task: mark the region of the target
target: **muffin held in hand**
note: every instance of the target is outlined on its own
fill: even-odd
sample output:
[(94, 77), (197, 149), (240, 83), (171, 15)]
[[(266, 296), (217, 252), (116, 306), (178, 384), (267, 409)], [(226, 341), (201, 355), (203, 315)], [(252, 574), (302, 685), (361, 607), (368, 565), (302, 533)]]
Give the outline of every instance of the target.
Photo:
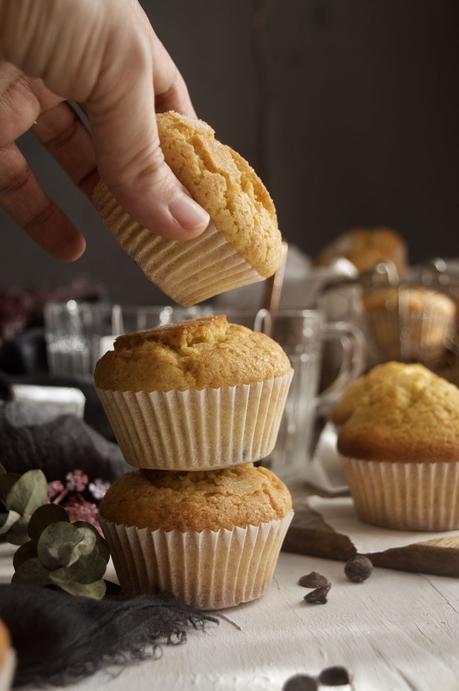
[(119, 244), (140, 267), (148, 278), (179, 304), (191, 305), (228, 290), (260, 281), (272, 275), (278, 268), (281, 258), (281, 235), (278, 228), (275, 207), (264, 185), (247, 162), (229, 147), (218, 142), (211, 127), (201, 120), (186, 117), (174, 112), (156, 115), (162, 150), (168, 165), (191, 195), (210, 215), (211, 223), (201, 236), (187, 242), (168, 241), (155, 234), (155, 228), (146, 229), (129, 217), (118, 204), (101, 180), (93, 193), (93, 201), (105, 223)]
[(379, 262), (390, 261), (395, 265), (400, 278), (404, 276), (406, 272), (407, 255), (406, 245), (401, 236), (392, 229), (381, 227), (374, 228), (354, 228), (342, 234), (323, 249), (316, 261), (318, 266), (327, 266), (340, 257), (344, 257), (351, 261), (360, 272), (368, 271), (374, 268)]
[(348, 394), (347, 419), (339, 430), (338, 445), (346, 475), (359, 517), (364, 521), (385, 527), (406, 530), (446, 530), (459, 528), (459, 505), (457, 501), (459, 489), (459, 389), (420, 365), (398, 365), (390, 363), (378, 367), (377, 377), (372, 372), (354, 385), (353, 393)]
[(422, 361), (430, 364), (437, 362), (445, 354), (446, 346), (454, 334), (456, 321), (456, 307), (452, 299), (445, 294), (422, 287), (401, 287), (374, 288), (365, 294), (363, 301), (369, 335), (378, 359), (397, 358), (409, 361)]
[(97, 364), (95, 372), (96, 387), (116, 437), (128, 463), (136, 467), (170, 470), (199, 470), (219, 468), (261, 459), (269, 455), (274, 447), (293, 371), (286, 355), (280, 346), (267, 336), (239, 325), (229, 324), (225, 316), (214, 316), (172, 324), (149, 331), (125, 335), (116, 340), (114, 350), (105, 354)]
[(169, 592), (191, 605), (207, 609), (228, 607), (260, 597), (269, 586), (284, 537), (293, 514), (290, 494), (285, 485), (269, 470), (246, 464), (234, 468), (211, 472), (179, 473), (146, 470), (130, 473), (121, 478), (109, 489), (100, 506), (100, 521), (111, 552), (121, 587), (130, 594), (155, 591)]

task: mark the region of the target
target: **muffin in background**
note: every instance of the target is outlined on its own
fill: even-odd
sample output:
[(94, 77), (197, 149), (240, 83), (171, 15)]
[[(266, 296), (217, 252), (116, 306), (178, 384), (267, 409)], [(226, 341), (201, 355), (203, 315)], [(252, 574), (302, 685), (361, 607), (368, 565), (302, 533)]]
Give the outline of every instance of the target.
[(370, 270), (380, 262), (389, 261), (394, 264), (400, 277), (405, 277), (407, 266), (407, 247), (402, 237), (394, 230), (383, 227), (368, 228), (356, 227), (347, 231), (325, 246), (317, 258), (315, 263), (319, 266), (327, 266), (340, 257), (345, 257), (362, 273)]
[(103, 220), (121, 247), (138, 264), (149, 280), (158, 285), (170, 298), (185, 306), (194, 304), (226, 291), (263, 280), (276, 272), (281, 260), (281, 235), (278, 228), (275, 207), (268, 192), (255, 172), (243, 158), (229, 147), (217, 141), (213, 129), (203, 121), (171, 112), (156, 115), (161, 146), (166, 162), (191, 195), (210, 215), (211, 223), (200, 237), (186, 242), (168, 241), (155, 234), (155, 228), (146, 229), (132, 219), (118, 204), (104, 183), (100, 181), (93, 192), (93, 202)]
[(448, 344), (454, 336), (456, 320), (456, 307), (452, 299), (446, 294), (421, 287), (400, 286), (369, 289), (364, 294), (363, 302), (368, 335), (375, 352), (376, 360), (399, 359), (406, 361), (420, 361), (430, 364), (436, 363), (444, 356)]
[(232, 606), (261, 597), (270, 584), (284, 537), (293, 514), (290, 494), (286, 486), (269, 470), (247, 464), (233, 468), (210, 472), (178, 473), (155, 471), (139, 471), (127, 474), (111, 486), (101, 504), (99, 519), (110, 549), (121, 586), (128, 593), (138, 593), (158, 591), (171, 593), (188, 604), (205, 609), (217, 609)]
[(10, 633), (4, 622), (0, 618), (0, 691), (7, 691), (11, 690), (15, 670), (16, 668), (16, 655), (11, 643)]
[(268, 336), (228, 322), (225, 316), (214, 316), (176, 323), (148, 331), (121, 336), (116, 340), (114, 350), (105, 354), (96, 365), (95, 380), (97, 391), (119, 444), (128, 463), (136, 467), (169, 470), (197, 470), (214, 469), (259, 460), (269, 455), (274, 448), (293, 371), (287, 356), (279, 345)]
[(459, 504), (457, 500), (459, 489), (459, 389), (420, 365), (407, 365), (395, 368), (396, 363), (389, 363), (378, 368), (377, 377), (371, 373), (364, 378), (365, 385), (357, 382), (348, 398), (348, 417), (339, 429), (338, 447), (346, 476), (358, 515), (363, 521), (384, 527), (403, 530), (450, 530), (459, 528)]

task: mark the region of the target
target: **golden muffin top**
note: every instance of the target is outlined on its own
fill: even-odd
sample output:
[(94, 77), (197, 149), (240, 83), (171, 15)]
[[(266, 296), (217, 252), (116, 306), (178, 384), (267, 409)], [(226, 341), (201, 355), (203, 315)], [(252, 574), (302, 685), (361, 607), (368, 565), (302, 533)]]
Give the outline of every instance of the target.
[(375, 366), (371, 371), (353, 381), (345, 390), (332, 409), (329, 416), (332, 422), (336, 425), (342, 425), (351, 415), (356, 406), (365, 396), (369, 391), (394, 377), (413, 376), (422, 376), (429, 371), (419, 365), (407, 365), (397, 362), (388, 362), (383, 364)]
[(214, 131), (206, 122), (171, 112), (157, 114), (158, 131), (165, 160), (180, 181), (200, 205), (207, 210), (216, 227), (224, 234), (228, 242), (264, 277), (272, 275), (278, 268), (281, 257), (281, 235), (278, 228), (275, 207), (267, 190), (253, 169), (238, 153), (216, 140)]
[(400, 276), (404, 274), (406, 267), (406, 246), (400, 235), (391, 229), (383, 227), (373, 228), (354, 228), (340, 235), (323, 249), (316, 261), (318, 265), (328, 265), (334, 260), (340, 257), (344, 257), (351, 261), (360, 272), (368, 271), (380, 262), (389, 260), (393, 262), (397, 268)]
[(289, 491), (279, 478), (267, 469), (245, 464), (236, 467), (215, 471), (181, 473), (150, 470), (143, 470), (126, 474), (111, 486), (100, 505), (101, 516), (111, 522), (141, 528), (169, 530), (194, 531), (227, 529), (256, 525), (285, 517), (293, 509)]
[(213, 388), (253, 383), (288, 374), (291, 370), (290, 361), (278, 343), (267, 336), (242, 326), (228, 323), (226, 316), (213, 316), (166, 325), (152, 330), (124, 335), (116, 339), (114, 349), (106, 353), (97, 363), (94, 376), (97, 388), (122, 391), (159, 391)]
[(459, 389), (421, 365), (400, 365), (396, 363), (386, 363), (356, 383), (352, 392), (348, 396), (348, 416), (339, 431), (338, 448), (343, 455), (364, 460), (414, 462), (459, 461)]
[(453, 318), (456, 311), (456, 305), (450, 297), (443, 293), (422, 287), (405, 287), (401, 289), (393, 287), (387, 287), (368, 291), (365, 295), (364, 300), (364, 305), (367, 311), (373, 311), (386, 310), (391, 311), (400, 309), (403, 314), (407, 314), (408, 316), (423, 315), (427, 317)]

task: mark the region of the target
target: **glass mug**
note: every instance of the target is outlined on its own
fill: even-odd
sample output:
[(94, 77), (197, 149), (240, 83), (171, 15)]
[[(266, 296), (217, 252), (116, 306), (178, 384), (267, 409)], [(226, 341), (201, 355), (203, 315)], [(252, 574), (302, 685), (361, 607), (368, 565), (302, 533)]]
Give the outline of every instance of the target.
[[(277, 474), (287, 480), (299, 479), (311, 457), (315, 420), (318, 409), (325, 413), (329, 410), (351, 381), (361, 374), (365, 366), (365, 342), (362, 332), (354, 325), (344, 322), (327, 322), (319, 310), (285, 310), (279, 312), (275, 321), (272, 336), (283, 348), (289, 357), (294, 371), (294, 375), (288, 396), (276, 446), (268, 460), (268, 466)], [(333, 341), (340, 347), (341, 355), (338, 371), (332, 383), (322, 392), (318, 394), (324, 345), (325, 341)]]
[[(45, 309), (46, 336), (50, 371), (54, 375), (90, 381), (97, 361), (104, 352), (112, 347), (114, 339), (122, 333), (153, 328), (180, 320), (225, 313), (230, 322), (238, 323), (257, 331), (272, 332), (273, 337), (283, 347), (290, 359), (294, 373), (275, 449), (265, 463), (284, 479), (292, 480), (300, 476), (310, 458), (314, 425), (317, 409), (328, 410), (350, 382), (363, 371), (365, 363), (365, 344), (360, 330), (351, 324), (343, 322), (327, 323), (319, 310), (280, 310), (272, 326), (268, 310), (251, 311), (232, 309), (216, 309), (211, 306), (184, 308), (168, 306), (159, 307), (123, 307), (115, 305), (78, 303), (70, 300), (68, 303), (49, 303)], [(324, 341), (333, 340), (339, 345), (341, 352), (340, 367), (335, 379), (327, 389), (318, 395)]]

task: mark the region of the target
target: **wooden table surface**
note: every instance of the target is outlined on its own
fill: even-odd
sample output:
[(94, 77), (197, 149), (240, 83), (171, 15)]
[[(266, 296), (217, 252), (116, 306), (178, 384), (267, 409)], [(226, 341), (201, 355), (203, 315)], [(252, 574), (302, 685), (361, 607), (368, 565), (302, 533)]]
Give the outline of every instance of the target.
[[(206, 632), (190, 632), (187, 644), (176, 647), (165, 647), (159, 660), (148, 660), (128, 668), (113, 679), (103, 672), (66, 689), (86, 691), (183, 691), (280, 691), (286, 678), (298, 672), (315, 674), (328, 665), (344, 665), (353, 673), (355, 691), (459, 691), (459, 582), (455, 579), (404, 573), (379, 569), (364, 584), (352, 584), (343, 576), (343, 564), (315, 558), (283, 553), (278, 564), (275, 579), (268, 594), (259, 601), (226, 611), (218, 627), (209, 627)], [(333, 585), (326, 605), (305, 605), (302, 597), (307, 591), (296, 584), (299, 577), (313, 569), (328, 576)], [(4, 557), (0, 562), (0, 575), (3, 582), (8, 580), (11, 565)]]

